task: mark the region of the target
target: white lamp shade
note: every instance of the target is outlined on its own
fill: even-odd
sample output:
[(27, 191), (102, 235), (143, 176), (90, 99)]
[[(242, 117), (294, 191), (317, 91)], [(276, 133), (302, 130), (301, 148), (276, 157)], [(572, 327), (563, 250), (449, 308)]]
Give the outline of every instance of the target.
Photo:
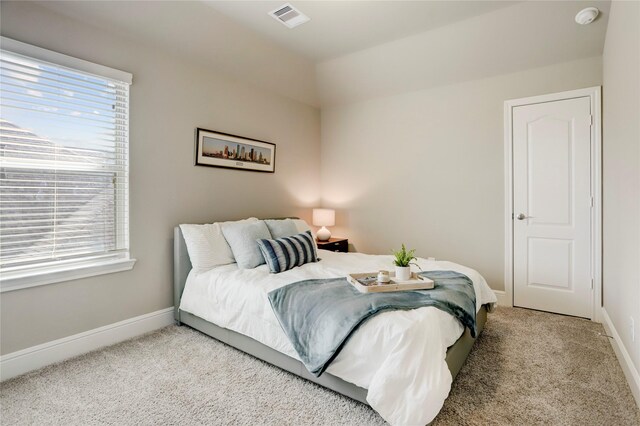
[(331, 209), (313, 209), (313, 225), (318, 226), (335, 226), (335, 210)]

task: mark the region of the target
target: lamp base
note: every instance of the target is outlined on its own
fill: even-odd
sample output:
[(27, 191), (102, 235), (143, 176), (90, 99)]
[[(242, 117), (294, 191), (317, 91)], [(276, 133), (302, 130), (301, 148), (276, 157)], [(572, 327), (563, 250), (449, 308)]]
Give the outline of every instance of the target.
[(331, 232), (324, 226), (322, 226), (320, 230), (317, 231), (316, 237), (318, 241), (328, 241), (331, 237)]

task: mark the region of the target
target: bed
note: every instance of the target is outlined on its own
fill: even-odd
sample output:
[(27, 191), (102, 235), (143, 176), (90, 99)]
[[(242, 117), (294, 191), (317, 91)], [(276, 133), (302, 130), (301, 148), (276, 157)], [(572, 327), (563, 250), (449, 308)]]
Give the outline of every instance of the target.
[[(346, 272), (376, 270), (389, 265), (390, 257), (348, 253), (319, 252), (320, 262), (309, 264), (281, 274), (270, 274), (265, 265), (251, 270), (241, 270), (233, 264), (223, 266), (207, 271), (193, 271), (184, 238), (180, 226), (174, 229), (174, 280), (175, 318), (178, 323), (186, 325), (280, 368), (366, 404), (370, 405), (392, 424), (425, 424), (435, 418), (448, 394), (452, 381), (464, 363), (475, 341), (469, 332), (452, 316), (430, 306), (410, 311), (397, 311), (381, 313), (364, 323), (352, 337), (324, 374), (318, 377), (309, 373), (297, 356), (273, 315), (266, 297), (268, 291), (311, 276), (344, 276)], [(467, 274), (473, 281), (477, 299), (477, 330), (481, 333), (487, 318), (487, 312), (496, 300), (483, 278), (476, 271), (448, 262), (438, 262), (420, 259), (421, 267), (429, 269), (452, 269)], [(393, 370), (409, 371), (400, 375)], [(397, 395), (395, 402), (389, 395)]]

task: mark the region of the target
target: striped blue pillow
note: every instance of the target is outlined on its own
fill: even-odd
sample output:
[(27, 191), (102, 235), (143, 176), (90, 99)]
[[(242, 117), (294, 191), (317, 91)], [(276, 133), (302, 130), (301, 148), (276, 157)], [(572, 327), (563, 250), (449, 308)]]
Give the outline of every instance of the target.
[(257, 242), (262, 254), (272, 273), (279, 273), (307, 263), (318, 261), (316, 249), (311, 232), (306, 230), (306, 232), (291, 236), (274, 239), (259, 239)]

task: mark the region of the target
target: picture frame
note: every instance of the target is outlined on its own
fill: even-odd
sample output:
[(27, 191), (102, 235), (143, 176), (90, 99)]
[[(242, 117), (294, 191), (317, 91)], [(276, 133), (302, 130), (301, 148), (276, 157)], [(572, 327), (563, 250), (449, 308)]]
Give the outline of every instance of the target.
[(275, 173), (275, 157), (276, 145), (273, 143), (226, 133), (196, 127), (196, 148), (195, 165), (270, 173)]

